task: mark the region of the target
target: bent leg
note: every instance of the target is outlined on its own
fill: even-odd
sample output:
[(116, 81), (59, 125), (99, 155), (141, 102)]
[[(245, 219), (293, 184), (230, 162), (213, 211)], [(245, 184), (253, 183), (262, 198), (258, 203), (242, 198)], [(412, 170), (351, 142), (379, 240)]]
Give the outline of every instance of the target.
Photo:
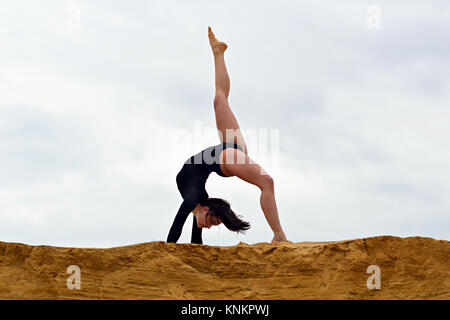
[(247, 155), (241, 151), (236, 149), (228, 148), (223, 151), (221, 155), (222, 161), (220, 165), (223, 172), (229, 176), (236, 176), (245, 181), (259, 187), (261, 191), (260, 204), (266, 219), (275, 235), (274, 239), (281, 240), (286, 240), (284, 233), (279, 220), (278, 212), (275, 198), (274, 187), (274, 182), (271, 176), (267, 174), (267, 172)]

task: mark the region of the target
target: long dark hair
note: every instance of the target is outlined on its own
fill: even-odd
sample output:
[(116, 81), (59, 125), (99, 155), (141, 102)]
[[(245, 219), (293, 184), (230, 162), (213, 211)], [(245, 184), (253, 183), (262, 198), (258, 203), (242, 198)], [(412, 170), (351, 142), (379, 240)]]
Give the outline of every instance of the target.
[(248, 230), (250, 227), (250, 223), (240, 219), (241, 216), (237, 216), (233, 211), (230, 206), (229, 202), (223, 199), (219, 198), (209, 198), (201, 202), (201, 205), (210, 207), (208, 213), (212, 215), (216, 216), (221, 219), (222, 223), (230, 230), (235, 232), (239, 232), (243, 233), (244, 230)]

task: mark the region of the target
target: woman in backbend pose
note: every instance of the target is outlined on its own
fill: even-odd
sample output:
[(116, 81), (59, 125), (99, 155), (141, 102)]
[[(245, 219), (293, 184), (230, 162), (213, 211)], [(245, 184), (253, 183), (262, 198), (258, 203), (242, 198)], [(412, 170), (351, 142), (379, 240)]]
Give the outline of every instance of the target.
[(176, 177), (178, 189), (184, 199), (177, 213), (168, 235), (167, 242), (177, 242), (181, 234), (183, 226), (188, 216), (192, 212), (194, 216), (192, 230), (191, 242), (202, 244), (202, 228), (206, 228), (223, 223), (229, 230), (237, 232), (246, 230), (250, 228), (250, 224), (242, 220), (232, 211), (228, 202), (219, 198), (209, 198), (208, 194), (205, 189), (205, 183), (210, 173), (214, 172), (223, 177), (229, 177), (236, 176), (245, 181), (259, 187), (261, 191), (260, 204), (265, 216), (274, 234), (272, 243), (287, 240), (280, 223), (275, 199), (273, 179), (256, 163), (248, 156), (247, 147), (237, 121), (228, 103), (228, 97), (230, 89), (230, 82), (224, 59), (224, 53), (227, 48), (226, 44), (217, 40), (210, 27), (208, 27), (208, 37), (214, 55), (215, 73), (215, 90), (214, 106), (216, 122), (221, 144), (212, 146), (189, 158), (184, 164), (181, 170)]

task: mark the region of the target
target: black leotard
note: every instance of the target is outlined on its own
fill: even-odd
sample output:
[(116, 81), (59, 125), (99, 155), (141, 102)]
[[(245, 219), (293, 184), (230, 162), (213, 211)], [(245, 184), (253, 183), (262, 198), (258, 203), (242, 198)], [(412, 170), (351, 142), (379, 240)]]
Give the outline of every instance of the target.
[[(177, 213), (167, 238), (167, 242), (172, 242), (176, 243), (181, 235), (183, 226), (188, 216), (195, 208), (200, 201), (205, 200), (209, 198), (208, 194), (205, 189), (206, 181), (211, 172), (216, 172), (219, 176), (228, 177), (221, 171), (219, 159), (221, 151), (227, 148), (235, 148), (243, 151), (242, 147), (236, 144), (230, 143), (222, 143), (218, 145), (209, 147), (189, 158), (184, 164), (182, 168), (176, 177), (178, 189), (184, 199)], [(202, 229), (197, 227), (197, 221), (194, 215), (192, 230), (191, 243), (195, 243), (202, 244)]]

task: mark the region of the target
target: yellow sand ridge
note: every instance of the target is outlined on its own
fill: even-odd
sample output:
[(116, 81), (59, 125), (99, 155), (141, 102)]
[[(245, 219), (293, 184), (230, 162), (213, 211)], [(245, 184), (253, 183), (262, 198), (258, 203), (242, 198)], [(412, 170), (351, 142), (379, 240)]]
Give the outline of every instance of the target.
[[(246, 244), (242, 242), (235, 246), (214, 246), (190, 244), (176, 244), (159, 241), (104, 249), (33, 246), (17, 243), (0, 242), (0, 299), (450, 299), (450, 241), (420, 237), (407, 237), (379, 236), (375, 237), (333, 242), (309, 242), (272, 244), (268, 243)], [(367, 272), (367, 268), (372, 265), (378, 266), (380, 271), (380, 289), (368, 289), (367, 279), (373, 274)], [(67, 268), (73, 265), (78, 266), (80, 271), (79, 278), (80, 289), (68, 289), (78, 283), (75, 274), (67, 274)]]

